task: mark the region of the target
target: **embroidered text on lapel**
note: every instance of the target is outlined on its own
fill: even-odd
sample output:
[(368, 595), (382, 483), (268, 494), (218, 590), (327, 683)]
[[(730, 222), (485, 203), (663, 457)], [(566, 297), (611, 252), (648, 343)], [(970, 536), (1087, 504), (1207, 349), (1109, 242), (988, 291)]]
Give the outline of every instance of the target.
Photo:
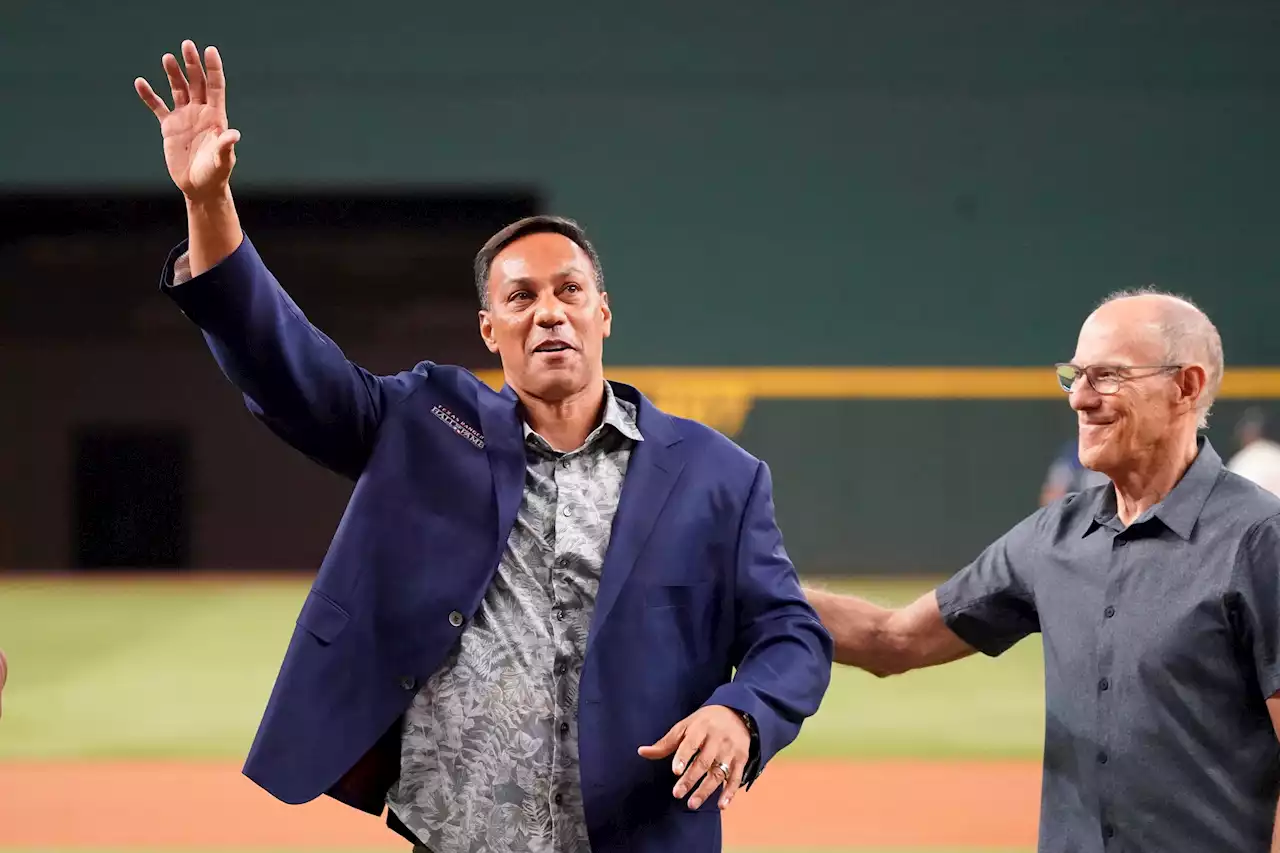
[(444, 406), (437, 405), (432, 408), (433, 413), (456, 433), (465, 438), (478, 448), (483, 449), (485, 445), (484, 437), (472, 427), (464, 422)]

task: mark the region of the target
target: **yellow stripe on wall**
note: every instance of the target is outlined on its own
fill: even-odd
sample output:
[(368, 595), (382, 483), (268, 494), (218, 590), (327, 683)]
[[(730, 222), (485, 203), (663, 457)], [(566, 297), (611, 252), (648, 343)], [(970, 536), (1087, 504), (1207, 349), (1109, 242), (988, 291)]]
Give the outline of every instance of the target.
[[(1066, 395), (1058, 388), (1052, 367), (889, 367), (621, 367), (605, 370), (608, 378), (636, 386), (667, 412), (698, 420), (731, 435), (739, 430), (755, 399), (884, 400), (1008, 400), (1057, 399), (1065, 402)], [(1226, 370), (1219, 399), (1280, 399), (1280, 367), (1239, 367)], [(479, 377), (494, 388), (502, 387), (500, 371), (481, 371)]]

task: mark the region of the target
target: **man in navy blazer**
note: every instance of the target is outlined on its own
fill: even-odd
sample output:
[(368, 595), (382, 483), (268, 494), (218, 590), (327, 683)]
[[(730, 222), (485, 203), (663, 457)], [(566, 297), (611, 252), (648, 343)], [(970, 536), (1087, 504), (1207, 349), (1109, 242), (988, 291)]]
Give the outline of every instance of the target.
[(190, 41), (163, 60), (174, 98), (171, 110), (140, 77), (135, 88), (160, 121), (167, 166), (187, 202), (189, 237), (169, 258), (161, 285), (202, 332), (218, 364), (259, 419), (297, 451), (356, 482), (349, 505), (305, 602), (245, 767), (248, 776), (284, 803), (302, 803), (323, 794), (388, 819), (417, 849), (445, 853), (494, 850), (693, 851), (720, 849), (720, 813), (817, 710), (830, 678), (832, 641), (805, 599), (775, 523), (768, 467), (710, 428), (662, 413), (634, 388), (604, 380), (601, 351), (612, 321), (599, 258), (582, 230), (568, 220), (540, 216), (510, 225), (481, 248), (476, 265), (481, 335), (502, 362), (505, 386), (496, 393), (465, 369), (425, 361), (397, 375), (375, 376), (348, 360), (284, 292), (241, 229), (228, 185), (239, 133), (226, 125), (224, 68), (214, 47), (201, 55)]

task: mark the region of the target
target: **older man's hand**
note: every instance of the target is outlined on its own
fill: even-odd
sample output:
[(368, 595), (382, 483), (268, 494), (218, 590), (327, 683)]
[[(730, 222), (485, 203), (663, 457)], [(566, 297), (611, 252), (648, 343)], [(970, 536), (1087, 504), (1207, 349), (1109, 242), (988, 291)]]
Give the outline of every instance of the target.
[(673, 753), (672, 773), (680, 777), (673, 790), (673, 797), (682, 798), (697, 786), (688, 802), (689, 808), (696, 809), (723, 785), (718, 808), (727, 809), (740, 785), (749, 759), (751, 736), (746, 724), (738, 712), (725, 706), (709, 705), (678, 722), (655, 744), (638, 748), (640, 756), (653, 760), (661, 759)]

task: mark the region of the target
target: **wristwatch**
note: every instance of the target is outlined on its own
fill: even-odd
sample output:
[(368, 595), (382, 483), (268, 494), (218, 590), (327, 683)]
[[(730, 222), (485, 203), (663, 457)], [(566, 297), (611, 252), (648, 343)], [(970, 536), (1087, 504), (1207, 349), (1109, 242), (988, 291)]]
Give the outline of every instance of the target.
[(742, 719), (747, 728), (750, 735), (750, 743), (748, 759), (743, 772), (742, 782), (743, 788), (748, 790), (759, 774), (760, 754), (760, 745), (758, 728), (753, 718), (749, 713), (734, 709)]

